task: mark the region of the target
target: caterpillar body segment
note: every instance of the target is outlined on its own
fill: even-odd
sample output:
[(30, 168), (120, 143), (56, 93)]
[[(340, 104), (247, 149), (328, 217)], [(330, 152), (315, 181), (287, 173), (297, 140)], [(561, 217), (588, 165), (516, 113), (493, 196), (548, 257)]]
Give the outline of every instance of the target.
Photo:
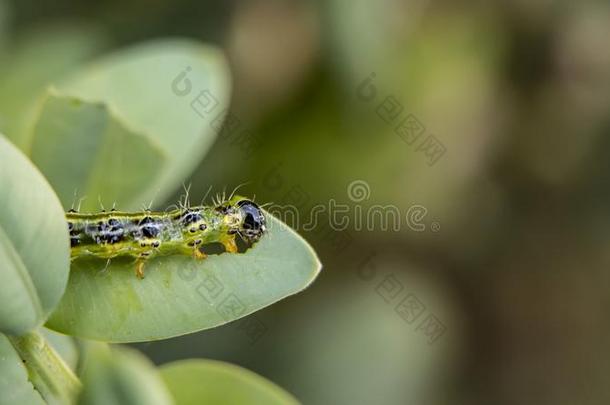
[(172, 255), (189, 255), (198, 259), (203, 259), (207, 256), (200, 249), (206, 245), (214, 243), (221, 243), (227, 252), (234, 253), (238, 251), (235, 239), (238, 234), (248, 243), (254, 243), (266, 232), (265, 217), (261, 209), (251, 201), (236, 195), (229, 200), (210, 206), (183, 207), (167, 212), (156, 212), (148, 211), (133, 213), (116, 211), (93, 213), (68, 212), (66, 216), (71, 245), (71, 258), (92, 257), (103, 259), (110, 259), (121, 256), (136, 258), (136, 275), (140, 278), (144, 278), (144, 263), (153, 257)]

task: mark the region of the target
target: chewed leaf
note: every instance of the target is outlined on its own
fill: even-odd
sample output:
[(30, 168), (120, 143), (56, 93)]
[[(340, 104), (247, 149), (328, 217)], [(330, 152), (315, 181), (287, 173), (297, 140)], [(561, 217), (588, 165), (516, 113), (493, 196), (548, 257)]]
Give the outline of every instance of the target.
[(41, 324), (58, 302), (65, 289), (69, 272), (69, 242), (63, 210), (55, 194), (45, 179), (24, 155), (13, 145), (0, 135), (0, 303), (0, 331), (15, 334), (21, 334), (30, 330)]
[(150, 139), (127, 128), (112, 115), (105, 104), (86, 102), (76, 98), (64, 96), (52, 91), (45, 100), (37, 123), (34, 129), (31, 153), (32, 159), (46, 176), (59, 196), (66, 210), (74, 203), (77, 195), (87, 197), (82, 203), (82, 209), (99, 209), (98, 198), (109, 206), (115, 203), (126, 205), (135, 205), (144, 203), (143, 196), (155, 186), (152, 180), (157, 177), (162, 170), (166, 161), (165, 154)]
[(187, 256), (171, 256), (152, 259), (146, 265), (146, 278), (140, 281), (134, 274), (134, 260), (114, 260), (105, 271), (106, 260), (78, 260), (73, 263), (67, 290), (58, 307), (50, 318), (47, 326), (58, 331), (79, 337), (112, 342), (132, 342), (167, 338), (217, 326), (238, 319), (303, 289), (311, 283), (320, 271), (321, 265), (313, 250), (297, 233), (267, 213), (269, 230), (255, 245), (243, 253), (221, 253), (200, 261)]
[(172, 395), (176, 405), (217, 404), (266, 405), (294, 405), (298, 404), (297, 400), (291, 395), (273, 383), (258, 375), (246, 369), (227, 363), (209, 360), (186, 360), (167, 364), (161, 367), (161, 375)]

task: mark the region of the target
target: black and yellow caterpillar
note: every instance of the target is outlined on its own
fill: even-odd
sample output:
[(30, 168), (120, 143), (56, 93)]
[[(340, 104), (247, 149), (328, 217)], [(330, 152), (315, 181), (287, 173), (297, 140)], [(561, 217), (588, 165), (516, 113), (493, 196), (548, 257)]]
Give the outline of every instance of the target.
[(239, 196), (208, 206), (183, 207), (167, 212), (146, 211), (133, 213), (116, 211), (93, 213), (79, 213), (71, 210), (66, 215), (71, 245), (71, 258), (92, 257), (110, 259), (121, 256), (132, 257), (136, 259), (135, 271), (138, 278), (144, 278), (144, 263), (155, 256), (176, 254), (193, 256), (198, 259), (203, 259), (207, 256), (200, 250), (204, 245), (215, 243), (223, 244), (226, 252), (237, 253), (236, 234), (249, 243), (255, 243), (266, 231), (266, 223), (264, 213), (254, 202)]

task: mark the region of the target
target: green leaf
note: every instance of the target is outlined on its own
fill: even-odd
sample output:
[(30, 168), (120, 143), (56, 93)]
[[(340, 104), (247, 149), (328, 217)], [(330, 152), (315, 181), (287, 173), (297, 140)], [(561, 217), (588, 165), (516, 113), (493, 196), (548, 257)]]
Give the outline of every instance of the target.
[(297, 400), (287, 392), (268, 380), (246, 369), (223, 362), (207, 360), (187, 360), (170, 363), (161, 367), (161, 375), (174, 398), (176, 405), (205, 404), (255, 405), (298, 404)]
[(145, 201), (139, 198), (151, 189), (150, 179), (159, 176), (165, 166), (166, 158), (164, 153), (148, 138), (128, 129), (117, 120), (104, 104), (85, 102), (76, 98), (63, 96), (51, 91), (43, 105), (40, 117), (34, 129), (33, 141), (31, 155), (33, 161), (47, 177), (57, 193), (65, 208), (74, 204), (76, 194), (87, 197), (82, 203), (82, 209), (90, 208), (99, 209), (100, 201), (109, 206), (114, 203), (125, 204), (136, 201), (141, 205)]
[(41, 324), (58, 302), (65, 289), (69, 272), (69, 239), (63, 210), (52, 189), (40, 173), (17, 148), (0, 135), (0, 303), (0, 331), (12, 334), (21, 334)]
[(104, 102), (126, 127), (150, 137), (157, 142), (168, 155), (169, 164), (160, 176), (149, 176), (149, 185), (153, 186), (148, 197), (163, 200), (172, 194), (199, 163), (213, 142), (216, 134), (212, 121), (227, 108), (230, 89), (229, 71), (223, 54), (219, 49), (186, 39), (158, 40), (124, 49), (98, 60), (85, 69), (58, 84), (61, 91), (85, 100)]
[(0, 67), (0, 130), (17, 145), (24, 150), (28, 147), (30, 140), (29, 132), (35, 119), (37, 102), (38, 98), (51, 81), (58, 79), (88, 59), (104, 46), (105, 41), (100, 34), (89, 26), (69, 25), (56, 25), (52, 26), (43, 26), (28, 32), (16, 42), (15, 46), (4, 55)]
[(200, 261), (187, 256), (172, 256), (152, 259), (146, 266), (146, 277), (141, 281), (134, 276), (134, 260), (116, 260), (104, 271), (106, 260), (77, 261), (73, 263), (68, 287), (61, 302), (47, 324), (52, 329), (75, 336), (111, 342), (134, 342), (167, 338), (217, 326), (238, 319), (303, 289), (310, 284), (320, 271), (321, 265), (312, 249), (300, 236), (267, 213), (269, 230), (263, 238), (244, 253), (212, 255)]
[(150, 405), (164, 405), (172, 403), (171, 398), (161, 379), (151, 362), (136, 351), (122, 347), (109, 347), (103, 344), (95, 343), (89, 343), (85, 351), (85, 363), (82, 376), (83, 388), (78, 401), (79, 405), (104, 405), (108, 404), (135, 405), (145, 404)]
[(0, 334), (0, 405), (27, 404), (37, 405), (45, 403), (39, 394), (28, 379), (27, 371), (21, 359), (6, 336)]

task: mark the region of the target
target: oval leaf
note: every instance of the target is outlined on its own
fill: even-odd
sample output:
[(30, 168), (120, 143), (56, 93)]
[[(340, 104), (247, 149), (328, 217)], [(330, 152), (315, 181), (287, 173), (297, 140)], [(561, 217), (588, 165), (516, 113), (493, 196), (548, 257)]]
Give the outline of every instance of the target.
[(116, 260), (104, 271), (106, 260), (77, 261), (73, 263), (68, 288), (58, 308), (50, 318), (47, 326), (58, 331), (75, 336), (111, 342), (134, 342), (167, 338), (217, 326), (238, 319), (303, 289), (310, 284), (320, 271), (321, 264), (310, 246), (295, 232), (267, 213), (269, 230), (263, 238), (244, 253), (211, 255), (207, 259), (199, 261), (187, 256), (173, 256), (152, 259), (146, 266), (146, 277), (141, 281), (134, 276), (134, 260)]
[(155, 184), (150, 191), (150, 196), (162, 200), (170, 196), (201, 160), (213, 141), (228, 104), (230, 89), (229, 71), (223, 54), (219, 49), (186, 39), (176, 40), (153, 41), (119, 51), (99, 60), (77, 74), (58, 84), (60, 91), (80, 98), (105, 103), (126, 126), (155, 140), (169, 157), (169, 165), (159, 177), (149, 176), (149, 185)]
[(63, 96), (51, 90), (44, 103), (40, 115), (33, 132), (33, 140), (31, 154), (32, 159), (49, 180), (66, 208), (75, 203), (75, 194), (87, 197), (82, 203), (82, 209), (99, 209), (100, 203), (110, 206), (117, 202), (120, 206), (145, 203), (141, 197), (151, 188), (150, 179), (159, 176), (163, 169), (166, 157), (159, 147), (149, 139), (128, 129), (112, 115), (104, 104), (85, 102), (76, 98)]
[(82, 376), (83, 388), (77, 402), (81, 405), (104, 405), (108, 404), (135, 405), (145, 404), (150, 405), (167, 405), (172, 404), (171, 398), (161, 379), (153, 365), (148, 359), (134, 350), (121, 347), (115, 347), (111, 348), (103, 344), (89, 343), (85, 351), (85, 359)]
[(69, 269), (69, 241), (64, 212), (55, 194), (45, 179), (17, 148), (0, 135), (0, 303), (0, 331), (12, 334), (21, 334), (36, 327), (43, 322), (59, 300), (64, 291), (68, 279)]
[(6, 336), (0, 334), (0, 404), (24, 404), (41, 405), (45, 403), (28, 378), (27, 370), (23, 364), (22, 360)]
[(172, 395), (176, 405), (216, 404), (265, 405), (293, 405), (299, 403), (294, 397), (270, 381), (246, 369), (223, 362), (207, 360), (188, 360), (170, 363), (161, 367), (161, 375)]

